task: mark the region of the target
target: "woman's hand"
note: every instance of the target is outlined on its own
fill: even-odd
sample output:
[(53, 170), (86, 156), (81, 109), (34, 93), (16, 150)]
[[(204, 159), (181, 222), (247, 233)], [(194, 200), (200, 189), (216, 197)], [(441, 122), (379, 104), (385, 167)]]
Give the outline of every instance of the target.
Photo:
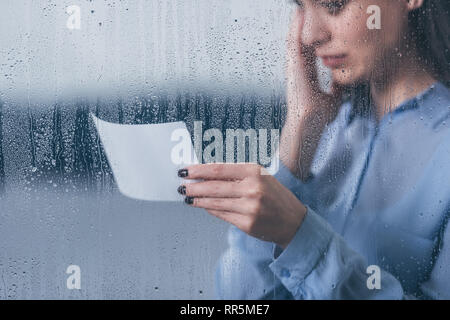
[(179, 175), (188, 179), (200, 179), (205, 181), (183, 184), (177, 191), (187, 196), (185, 202), (193, 206), (205, 209), (211, 214), (234, 225), (245, 233), (262, 240), (274, 242), (284, 249), (293, 238), (301, 224), (306, 213), (306, 207), (286, 188), (272, 176), (264, 173), (264, 168), (258, 165), (249, 163), (216, 163), (212, 164), (205, 164), (193, 165), (179, 171)]
[(320, 113), (331, 121), (336, 116), (344, 87), (337, 82), (333, 81), (330, 93), (322, 91), (319, 82), (316, 64), (316, 47), (320, 44), (305, 44), (301, 41), (305, 26), (303, 10), (297, 9), (292, 13), (286, 44), (286, 62), (285, 71), (287, 83), (286, 88), (288, 111), (287, 117), (296, 117), (308, 115), (312, 113)]

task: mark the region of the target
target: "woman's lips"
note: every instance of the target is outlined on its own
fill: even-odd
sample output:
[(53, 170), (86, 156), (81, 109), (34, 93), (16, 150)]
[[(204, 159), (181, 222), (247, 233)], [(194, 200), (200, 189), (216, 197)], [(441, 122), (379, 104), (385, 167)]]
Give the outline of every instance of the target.
[(331, 68), (335, 68), (341, 66), (345, 62), (346, 56), (345, 54), (340, 54), (342, 55), (325, 56), (321, 56), (322, 60), (324, 65)]

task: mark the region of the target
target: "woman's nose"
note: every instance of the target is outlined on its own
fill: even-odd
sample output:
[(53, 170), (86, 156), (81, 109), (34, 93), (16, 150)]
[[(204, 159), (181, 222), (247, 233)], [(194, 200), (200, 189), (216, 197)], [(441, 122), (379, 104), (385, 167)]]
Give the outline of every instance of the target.
[(303, 26), (301, 35), (303, 44), (309, 46), (316, 46), (325, 42), (329, 40), (330, 36), (330, 33), (328, 29), (327, 24), (326, 18), (317, 13), (312, 10), (305, 10), (303, 20)]

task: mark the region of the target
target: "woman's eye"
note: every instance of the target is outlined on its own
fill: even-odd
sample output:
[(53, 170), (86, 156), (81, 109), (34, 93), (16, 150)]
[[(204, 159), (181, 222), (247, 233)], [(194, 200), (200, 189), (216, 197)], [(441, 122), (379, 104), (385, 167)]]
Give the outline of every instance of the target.
[(298, 7), (303, 8), (303, 2), (300, 0), (291, 0), (291, 3), (293, 3), (298, 6)]
[(343, 8), (345, 5), (347, 1), (342, 1), (335, 1), (323, 2), (321, 3), (323, 7), (324, 7), (328, 10), (330, 14), (335, 15), (339, 13)]

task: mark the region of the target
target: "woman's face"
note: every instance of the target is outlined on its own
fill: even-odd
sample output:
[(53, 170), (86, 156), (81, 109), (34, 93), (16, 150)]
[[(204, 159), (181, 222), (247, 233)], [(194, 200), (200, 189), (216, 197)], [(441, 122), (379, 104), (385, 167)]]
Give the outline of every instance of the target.
[[(331, 68), (334, 80), (342, 84), (349, 84), (364, 80), (368, 80), (374, 77), (383, 77), (387, 66), (395, 62), (394, 60), (405, 54), (404, 49), (407, 30), (407, 0), (341, 0), (337, 1), (323, 0), (297, 0), (298, 8), (303, 16), (302, 44), (314, 47), (316, 55), (321, 58), (324, 64)], [(373, 5), (379, 8), (380, 29), (369, 29), (368, 22), (373, 22), (374, 12), (367, 13), (368, 7)]]

